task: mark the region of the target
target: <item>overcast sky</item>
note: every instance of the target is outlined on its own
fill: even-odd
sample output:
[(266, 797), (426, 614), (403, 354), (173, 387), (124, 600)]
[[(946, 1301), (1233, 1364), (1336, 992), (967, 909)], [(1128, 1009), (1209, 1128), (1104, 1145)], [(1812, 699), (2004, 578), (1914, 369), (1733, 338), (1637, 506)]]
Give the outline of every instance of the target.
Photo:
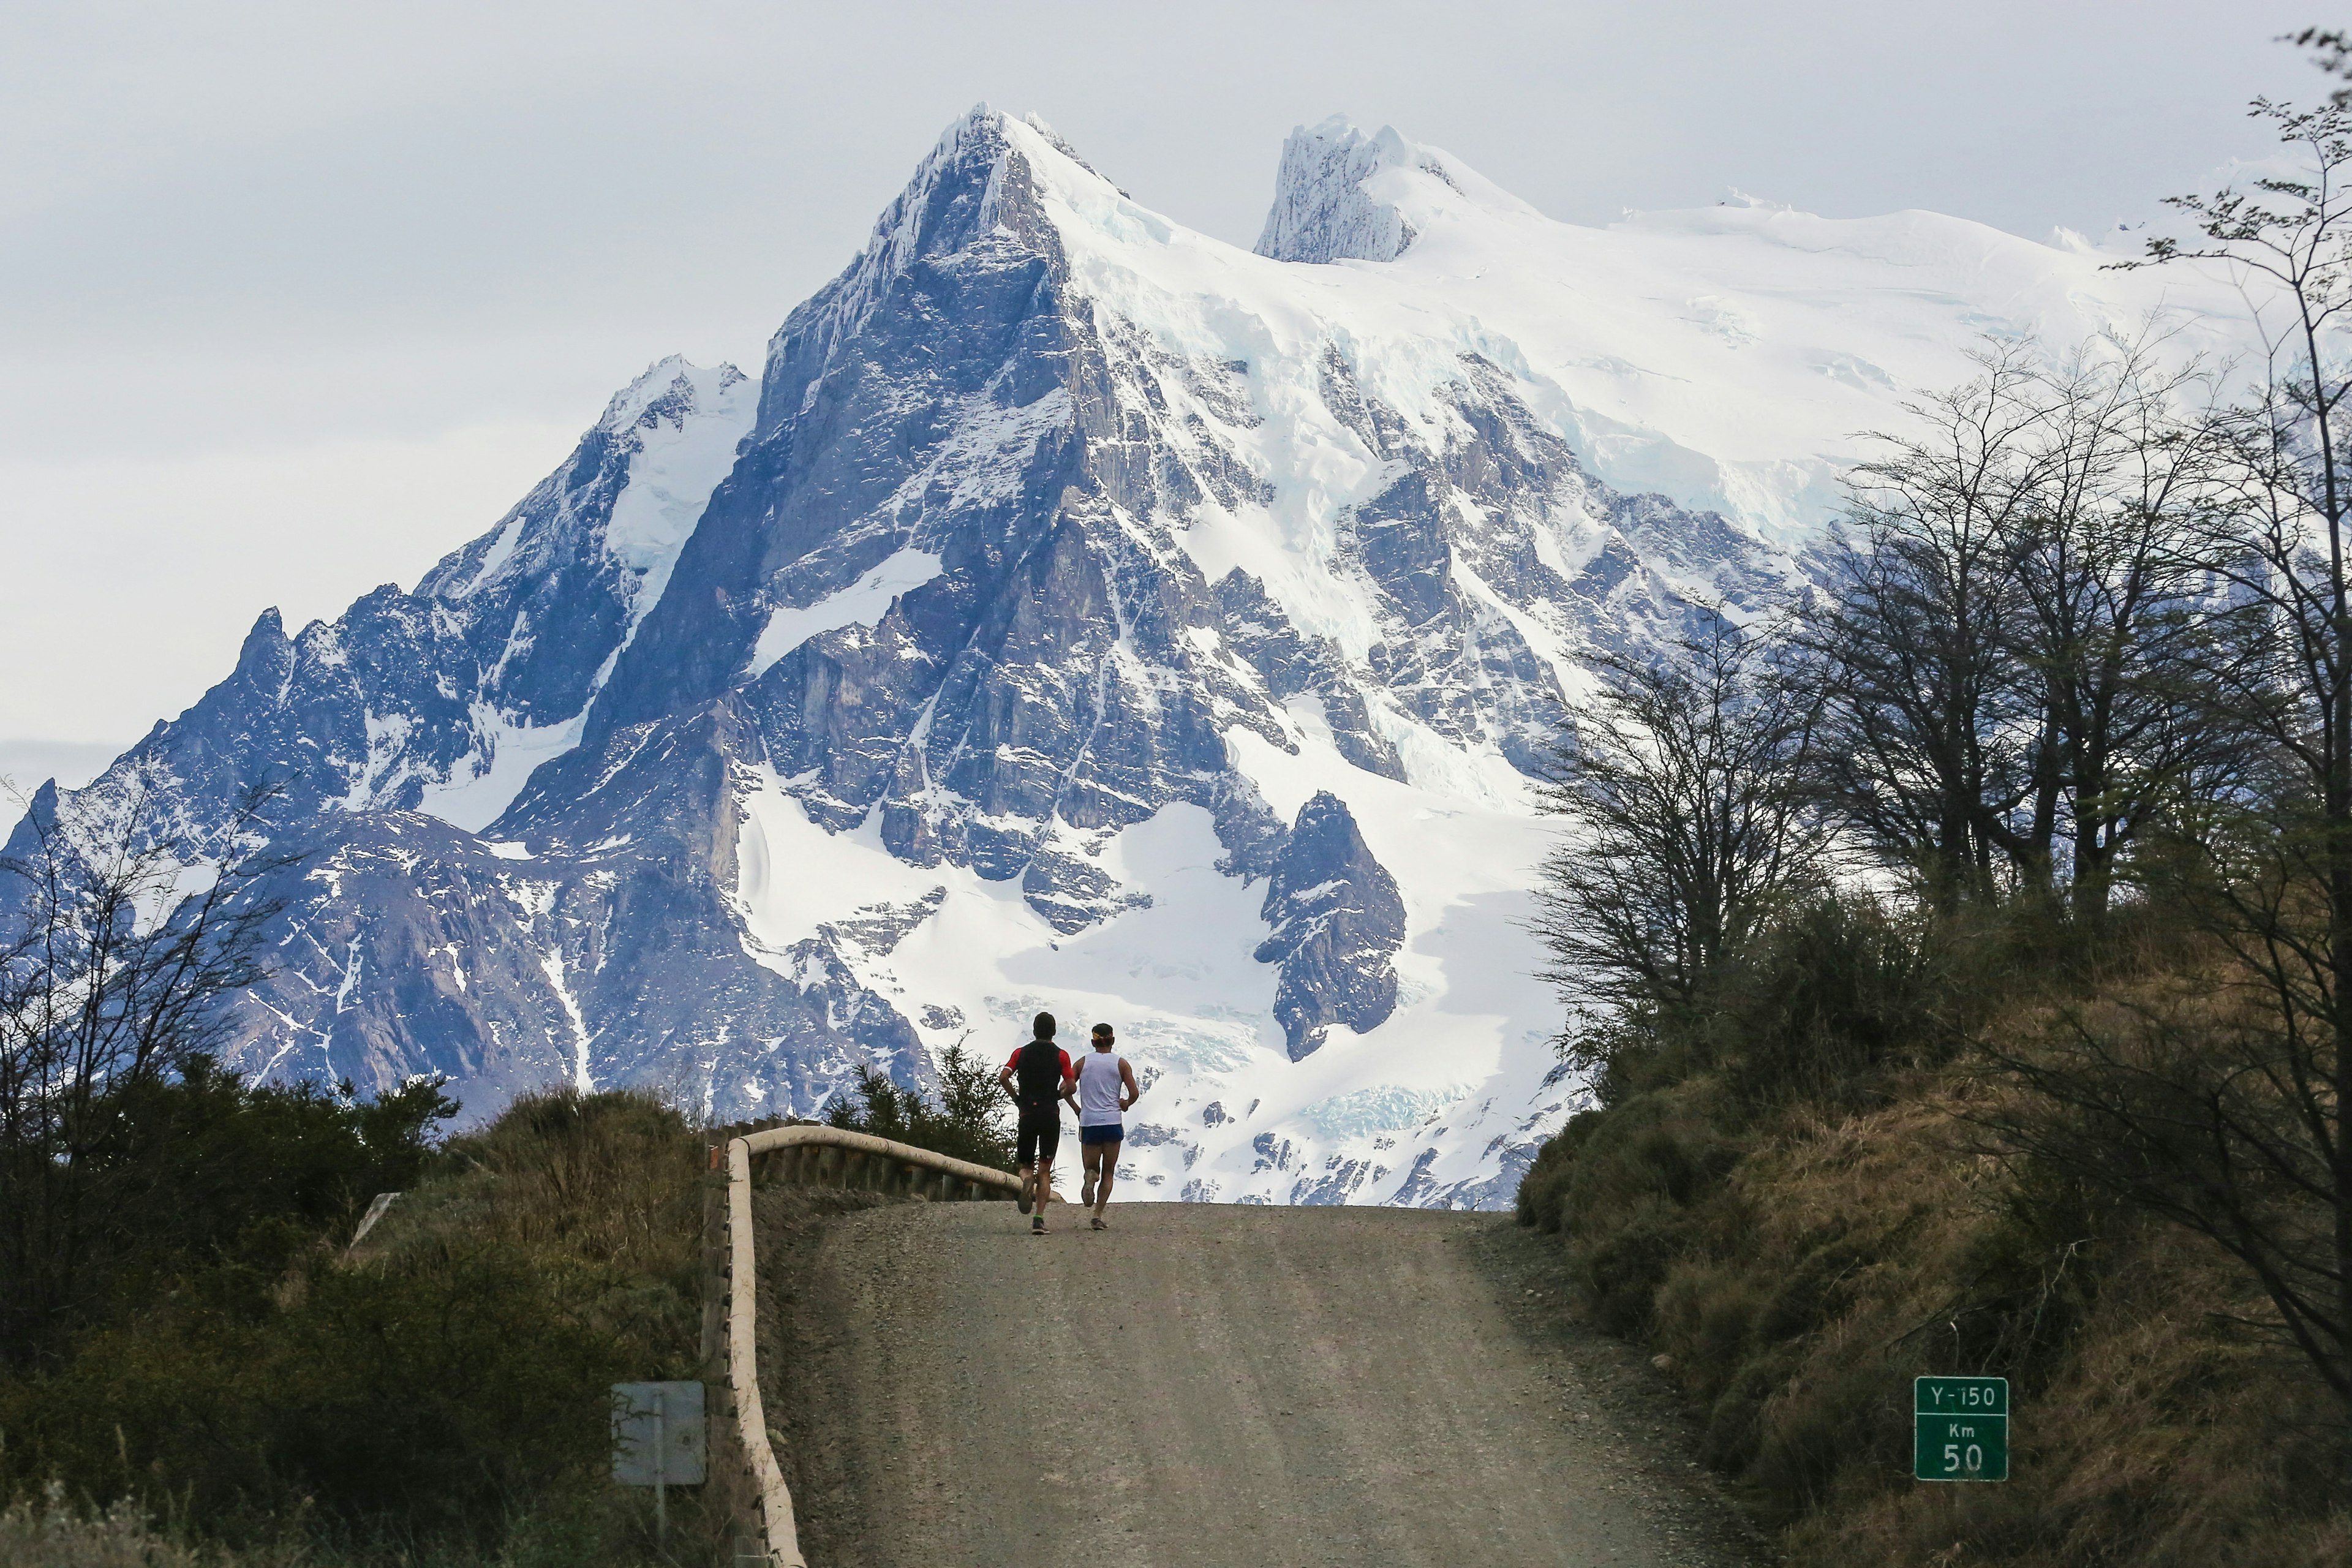
[(1579, 222), (1715, 201), (1731, 188), (1832, 216), (1927, 206), (2033, 237), (2139, 220), (2231, 159), (2269, 152), (2242, 110), (2257, 92), (2316, 100), (2326, 84), (2274, 35), (2340, 18), (2268, 0), (1944, 5), (1548, 4), (149, 4), (4, 0), (0, 119), (0, 769), (37, 773), (71, 753), (23, 742), (123, 744), (226, 673), (254, 615), (273, 603), (297, 626), (387, 580), (411, 584), (437, 556), (483, 530), (560, 459), (615, 388), (664, 353), (751, 365), (787, 310), (841, 268), (941, 128), (977, 100), (1041, 115), (1140, 202), (1223, 239), (1255, 240), (1285, 133), (1337, 110), (1446, 149), (1554, 216)]

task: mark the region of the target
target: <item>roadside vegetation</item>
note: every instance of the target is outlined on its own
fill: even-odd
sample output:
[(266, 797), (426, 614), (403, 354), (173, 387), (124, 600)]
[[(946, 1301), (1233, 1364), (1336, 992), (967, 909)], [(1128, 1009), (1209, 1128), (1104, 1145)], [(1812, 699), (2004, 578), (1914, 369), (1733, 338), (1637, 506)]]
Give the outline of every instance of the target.
[[(1706, 1459), (1734, 1478), (1792, 1561), (1809, 1563), (2342, 1563), (2352, 1546), (2352, 1157), (2342, 1114), (2352, 1075), (2352, 467), (2341, 312), (2352, 307), (2352, 118), (2341, 100), (2315, 111), (2256, 106), (2307, 171), (2177, 204), (2198, 237), (2153, 247), (2149, 265), (2200, 258), (2245, 278), (2274, 344), (2266, 364), (2179, 366), (2161, 353), (2163, 325), (2063, 357), (2015, 342), (1989, 345), (1974, 381), (1919, 407), (1921, 436), (1882, 440), (1806, 597), (1765, 616), (1700, 615), (1672, 658), (1610, 666), (1576, 720), (1552, 798), (1572, 829), (1548, 873), (1545, 931), (1573, 1018), (1561, 1049), (1598, 1098), (1545, 1148), (1519, 1191), (1520, 1219), (1560, 1237), (1589, 1315), (1646, 1345), (1705, 1416)], [(1911, 1378), (1956, 1373), (2009, 1377), (2014, 1402), (2011, 1479), (1946, 1487), (1911, 1479)], [(2345, 63), (2339, 40), (2311, 37), (2330, 69)]]
[[(442, 1140), (457, 1108), (430, 1079), (366, 1100), (341, 1088), (248, 1082), (216, 1064), (214, 1003), (260, 973), (266, 905), (253, 900), (257, 862), (174, 840), (136, 791), (70, 824), (37, 810), (4, 870), (7, 943), (0, 952), (0, 1560), (74, 1568), (122, 1564), (618, 1564), (658, 1562), (647, 1500), (607, 1478), (611, 1382), (699, 1376), (702, 1142), (676, 1112), (642, 1095), (557, 1093), (524, 1098), (487, 1127)], [(681, 1494), (672, 1506), (672, 1557), (704, 1562), (725, 1556), (724, 1503)], [(167, 895), (204, 858), (216, 870), (209, 891), (177, 905)], [(380, 1194), (400, 1194), (357, 1247), (353, 1232)]]
[[(218, 1065), (220, 1003), (265, 972), (270, 905), (255, 895), (272, 862), (237, 847), (272, 802), (259, 794), (221, 834), (189, 840), (138, 782), (68, 821), (37, 805), (0, 875), (0, 1561), (86, 1568), (122, 1563), (496, 1565), (520, 1568), (725, 1560), (733, 1548), (731, 1486), (674, 1492), (666, 1549), (655, 1537), (650, 1496), (608, 1477), (612, 1383), (701, 1377), (705, 1142), (677, 1111), (643, 1094), (560, 1091), (524, 1097), (486, 1127), (446, 1136), (458, 1108), (431, 1079), (367, 1100), (351, 1087), (251, 1082)], [(868, 1072), (831, 1121), (1002, 1168), (1011, 1153), (994, 1082), (980, 1062), (950, 1050), (934, 1099)], [(206, 889), (181, 900), (191, 865), (208, 868)]]
[[(223, 1217), (226, 1244), (198, 1253), (167, 1242), (131, 1290), (0, 1380), (0, 1483), (16, 1500), (0, 1523), (0, 1556), (63, 1564), (155, 1562), (558, 1565), (656, 1563), (648, 1498), (608, 1479), (608, 1385), (618, 1380), (700, 1377), (701, 1143), (673, 1110), (636, 1095), (558, 1093), (523, 1100), (487, 1128), (427, 1149), (415, 1109), (436, 1104), (431, 1090), (350, 1108), (310, 1091), (241, 1088), (225, 1121), (280, 1119), (290, 1105), (329, 1124), (357, 1180), (340, 1174), (316, 1190), (332, 1218), (322, 1226), (263, 1198)], [(683, 1490), (671, 1497), (670, 1559), (703, 1562), (723, 1556), (728, 1525)], [(392, 1153), (409, 1167), (395, 1187), (374, 1187), (387, 1147), (359, 1131), (392, 1121), (385, 1106), (412, 1111), (393, 1129)], [(375, 1189), (403, 1192), (357, 1249), (343, 1245)], [(247, 1145), (267, 1159), (271, 1144), (257, 1134)]]
[(948, 1047), (939, 1059), (939, 1085), (936, 1096), (899, 1085), (871, 1067), (860, 1068), (856, 1089), (835, 1099), (827, 1109), (826, 1121), (831, 1126), (894, 1141), (1009, 1173), (1013, 1167), (1014, 1142), (1006, 1108), (1009, 1102), (985, 1061), (957, 1046)]
[[(2053, 1110), (2003, 1060), (2063, 1061), (2065, 1019), (2115, 1021), (2220, 984), (2190, 936), (2125, 920), (2101, 952), (2053, 958), (2051, 932), (2022, 918), (1955, 929), (1861, 898), (1826, 900), (1773, 923), (1698, 1022), (1627, 1026), (1615, 1039), (1601, 1103), (1547, 1147), (1520, 1190), (1520, 1218), (1560, 1236), (1589, 1317), (1652, 1350), (1703, 1416), (1705, 1461), (1726, 1472), (1797, 1563), (2340, 1563), (2352, 1552), (2344, 1407), (2292, 1343), (2255, 1274), (2212, 1240), (2074, 1166), (2021, 1148), (2007, 1130)], [(1911, 1479), (1911, 1378), (1965, 1372), (2013, 1380), (2011, 1479), (2004, 1485), (1934, 1486)]]

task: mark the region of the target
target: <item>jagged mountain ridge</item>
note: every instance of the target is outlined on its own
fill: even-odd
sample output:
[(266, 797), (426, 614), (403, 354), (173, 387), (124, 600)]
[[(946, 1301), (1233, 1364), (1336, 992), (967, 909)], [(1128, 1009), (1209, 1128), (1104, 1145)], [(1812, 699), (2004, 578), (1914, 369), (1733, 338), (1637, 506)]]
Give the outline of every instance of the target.
[[(1621, 401), (1569, 397), (1583, 360), (1529, 349), (1584, 302), (1515, 304), (1532, 328), (1462, 310), (1460, 261), (1560, 248), (1552, 226), (1442, 153), (1329, 122), (1292, 137), (1259, 257), (1187, 233), (1118, 193), (1040, 124), (979, 110), (949, 130), (848, 269), (785, 321), (759, 382), (666, 361), (622, 394), (556, 476), (406, 595), (389, 586), (292, 638), (265, 615), (230, 678), (91, 786), (99, 799), (151, 778), (201, 831), (247, 782), (286, 779), (277, 837), (306, 858), (278, 887), (281, 968), (239, 1011), (239, 1066), (387, 1083), (417, 1070), (448, 1071), (478, 1110), (544, 1081), (654, 1083), (720, 1116), (811, 1110), (862, 1061), (919, 1083), (948, 1043), (1006, 1049), (1031, 1009), (1113, 1019), (1151, 1088), (1129, 1145), (1139, 1181), (1165, 1194), (1278, 1201), (1497, 1202), (1571, 1099), (1545, 1047), (1554, 1024), (1518, 921), (1541, 838), (1527, 794), (1585, 651), (1671, 637), (1695, 595), (1755, 605), (1787, 575), (1773, 539), (1811, 488), (1821, 449), (1694, 463), (1668, 416), (1630, 437)], [(1612, 487), (1601, 473), (1657, 468), (1662, 451), (1694, 474), (1678, 498)], [(1740, 305), (1719, 300), (1699, 329), (1717, 357), (1739, 354)], [(1883, 412), (1894, 376), (1851, 378)], [(1728, 518), (1696, 500), (1761, 496)]]

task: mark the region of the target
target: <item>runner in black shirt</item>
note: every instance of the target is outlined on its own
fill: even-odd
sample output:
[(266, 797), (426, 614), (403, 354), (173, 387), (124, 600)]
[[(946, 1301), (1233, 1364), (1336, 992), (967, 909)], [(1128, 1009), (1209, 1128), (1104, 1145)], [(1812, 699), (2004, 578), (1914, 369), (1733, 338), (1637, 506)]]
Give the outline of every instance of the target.
[(1057, 1024), (1051, 1014), (1040, 1012), (1034, 1020), (1034, 1038), (1014, 1052), (999, 1074), (999, 1081), (1018, 1106), (1017, 1163), (1023, 1184), (1018, 1205), (1024, 1214), (1032, 1211), (1032, 1234), (1045, 1234), (1045, 1206), (1052, 1199), (1050, 1168), (1057, 1151), (1061, 1128), (1057, 1100), (1068, 1102), (1076, 1111), (1076, 1079), (1069, 1055), (1052, 1042)]

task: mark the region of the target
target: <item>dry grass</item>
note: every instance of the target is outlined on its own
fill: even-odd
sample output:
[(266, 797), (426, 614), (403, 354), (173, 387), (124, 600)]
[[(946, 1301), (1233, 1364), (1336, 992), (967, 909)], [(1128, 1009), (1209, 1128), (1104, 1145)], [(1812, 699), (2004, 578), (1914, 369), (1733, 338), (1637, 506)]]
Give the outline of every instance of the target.
[(17, 1502), (0, 1511), (0, 1561), (17, 1568), (200, 1568), (202, 1560), (193, 1552), (155, 1533), (143, 1512), (126, 1501), (95, 1515), (83, 1515), (64, 1505), (61, 1488), (53, 1488), (43, 1503)]
[(275, 1550), (232, 1554), (216, 1549), (193, 1547), (157, 1528), (142, 1509), (125, 1500), (101, 1510), (78, 1510), (66, 1501), (63, 1486), (52, 1483), (39, 1501), (19, 1500), (0, 1510), (0, 1562), (11, 1568), (294, 1568), (308, 1553)]
[(523, 1097), (483, 1131), (452, 1141), (445, 1155), (449, 1173), (389, 1211), (364, 1250), (371, 1257), (393, 1256), (421, 1247), (487, 1244), (529, 1256), (593, 1263), (623, 1273), (670, 1280), (693, 1296), (701, 1230), (702, 1149), (672, 1110), (648, 1096), (614, 1093), (589, 1096), (562, 1090)]
[[(1706, 1458), (1731, 1476), (1792, 1563), (1832, 1568), (2000, 1563), (2019, 1568), (2187, 1568), (2238, 1563), (2303, 1568), (2352, 1563), (2345, 1413), (2300, 1358), (2242, 1323), (2271, 1315), (2245, 1272), (2215, 1246), (1987, 1151), (1976, 1116), (2010, 1090), (1964, 1056), (1946, 1066), (1890, 1069), (1855, 1093), (1764, 1111), (1736, 1103), (1708, 1072), (1642, 1089), (1594, 1119), (1531, 1176), (1522, 1215), (1560, 1232), (1597, 1316), (1670, 1357), (1672, 1373), (1706, 1419)], [(2004, 1485), (1937, 1486), (1910, 1479), (1911, 1379), (1949, 1373), (2002, 1373), (2013, 1380), (2012, 1479)], [(2045, 1005), (2022, 997), (1993, 1026), (2022, 1040), (2048, 1024)], [(2178, 973), (2118, 979), (2108, 989), (2180, 993)]]
[(1909, 1479), (1909, 1378), (1925, 1373), (1978, 1369), (1982, 1335), (1962, 1315), (2010, 1238), (2019, 1198), (2012, 1173), (1969, 1151), (1963, 1096), (1946, 1091), (1814, 1136), (1791, 1136), (1742, 1166), (1740, 1185), (1776, 1194), (1759, 1261), (1809, 1232), (1840, 1231), (1863, 1239), (1848, 1300), (1807, 1341), (1765, 1414), (1764, 1451), (1796, 1446), (1805, 1426), (1865, 1449), (1825, 1460), (1818, 1506), (1792, 1523), (1784, 1541), (1794, 1561), (1825, 1564), (1999, 1562), (2031, 1568), (2114, 1563), (2171, 1568), (2222, 1563), (2341, 1563), (2352, 1521), (2318, 1517), (2333, 1491), (2338, 1410), (2299, 1360), (2225, 1321), (2263, 1316), (2264, 1305), (2231, 1261), (2208, 1244), (2178, 1230), (2129, 1222), (2106, 1237), (2054, 1238), (2071, 1281), (2051, 1262), (2032, 1296), (2000, 1300), (2016, 1379), (2011, 1481), (1998, 1487), (1932, 1487)]
[[(1968, 1134), (1949, 1101), (1927, 1100), (1842, 1131), (1838, 1142), (1871, 1142), (1878, 1151), (1840, 1167), (1799, 1146), (1768, 1152), (1742, 1178), (1789, 1192), (1816, 1215), (1878, 1215), (1890, 1238), (1856, 1282), (1851, 1305), (1812, 1337), (1767, 1416), (1768, 1426), (1802, 1420), (1843, 1384), (1876, 1405), (1851, 1426), (1870, 1442), (1870, 1457), (1838, 1463), (1823, 1506), (1789, 1530), (1790, 1555), (1807, 1563), (1992, 1561), (2033, 1568), (2102, 1563), (2184, 1568), (2209, 1563), (2340, 1563), (2350, 1522), (2320, 1518), (2338, 1470), (2340, 1412), (2298, 1360), (2226, 1321), (2263, 1316), (2261, 1298), (2219, 1249), (2179, 1230), (2137, 1224), (2069, 1264), (2096, 1275), (2067, 1330), (2023, 1356), (2007, 1486), (1942, 1488), (1914, 1483), (1907, 1462), (1907, 1392), (1912, 1375), (1976, 1367), (1946, 1316), (1968, 1291), (2009, 1217), (2010, 1173), (1962, 1152)], [(1933, 1207), (1938, 1178), (1967, 1196)]]

